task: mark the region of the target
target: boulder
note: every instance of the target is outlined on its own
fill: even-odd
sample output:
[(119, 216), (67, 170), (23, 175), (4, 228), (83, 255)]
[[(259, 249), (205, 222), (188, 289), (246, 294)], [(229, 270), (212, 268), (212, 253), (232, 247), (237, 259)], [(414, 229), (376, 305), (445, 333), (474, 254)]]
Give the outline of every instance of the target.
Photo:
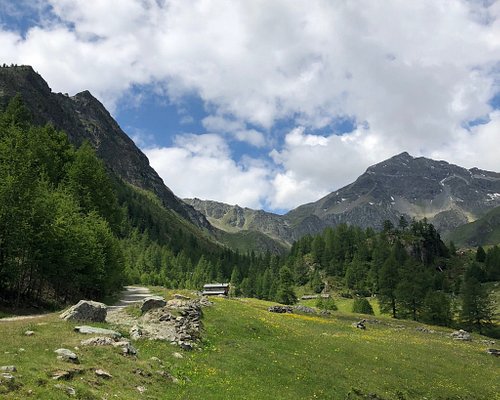
[(114, 338), (118, 338), (122, 336), (121, 335), (120, 333), (115, 331), (103, 328), (88, 326), (75, 326), (74, 331), (84, 334), (94, 334), (110, 336)]
[(54, 351), (58, 356), (57, 358), (61, 360), (66, 361), (73, 363), (78, 364), (79, 362), (78, 356), (75, 353), (68, 349), (61, 348)]
[(142, 302), (141, 307), (141, 311), (143, 314), (152, 309), (165, 307), (167, 303), (163, 297), (159, 296), (152, 296), (145, 298)]
[(472, 339), (471, 334), (468, 332), (464, 330), (460, 329), (459, 331), (456, 331), (451, 334), (451, 336), (454, 340), (471, 341)]
[(269, 312), (278, 313), (291, 313), (293, 312), (293, 308), (290, 306), (286, 306), (277, 305), (273, 306), (270, 306), (268, 309)]
[(60, 319), (61, 318), (67, 321), (82, 321), (101, 322), (105, 322), (107, 314), (107, 307), (105, 304), (93, 301), (80, 300), (77, 304), (71, 307), (60, 315)]
[(110, 346), (114, 344), (116, 342), (110, 337), (105, 336), (101, 336), (99, 337), (95, 337), (87, 339), (81, 341), (81, 345), (84, 346)]
[(356, 323), (353, 323), (352, 326), (358, 329), (366, 330), (364, 329), (366, 329), (365, 322), (366, 324), (366, 319), (365, 321), (364, 319)]
[(316, 314), (316, 310), (310, 307), (309, 307), (302, 305), (298, 305), (294, 307), (295, 310), (302, 313), (311, 314)]
[(5, 366), (0, 366), (0, 371), (5, 372), (16, 372), (17, 370), (15, 366), (13, 365), (9, 365)]

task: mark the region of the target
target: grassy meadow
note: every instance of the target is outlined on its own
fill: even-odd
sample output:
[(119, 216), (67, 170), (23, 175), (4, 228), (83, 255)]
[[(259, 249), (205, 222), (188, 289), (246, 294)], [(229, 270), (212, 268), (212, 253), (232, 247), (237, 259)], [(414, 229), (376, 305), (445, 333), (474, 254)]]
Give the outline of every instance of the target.
[[(450, 329), (430, 327), (434, 333), (416, 330), (421, 324), (408, 321), (394, 320), (383, 316), (367, 317), (371, 320), (364, 331), (351, 326), (363, 316), (350, 314), (348, 301), (338, 303), (339, 311), (325, 317), (310, 315), (268, 313), (267, 308), (271, 303), (253, 299), (216, 299), (214, 307), (204, 308), (204, 340), (199, 350), (184, 352), (167, 343), (140, 341), (134, 343), (139, 351), (138, 358), (123, 357), (117, 348), (80, 347), (79, 343), (85, 336), (73, 332), (74, 323), (63, 322), (55, 315), (44, 316), (39, 319), (0, 323), (0, 365), (16, 365), (14, 383), (0, 383), (0, 397), (7, 399), (68, 399), (260, 399), (500, 399), (500, 360), (486, 353), (490, 339), (475, 335), (472, 342), (456, 342), (449, 337)], [(57, 360), (53, 351), (60, 347), (75, 349), (82, 363), (75, 365)], [(67, 381), (54, 381), (50, 375), (57, 370), (75, 370)], [(114, 376), (109, 379), (97, 377), (93, 371), (99, 367)], [(69, 385), (75, 389), (76, 396), (68, 396), (57, 384)], [(26, 330), (35, 330), (34, 336), (24, 336)], [(181, 352), (184, 357), (178, 360), (172, 352)], [(142, 387), (147, 390), (140, 394), (137, 387)]]

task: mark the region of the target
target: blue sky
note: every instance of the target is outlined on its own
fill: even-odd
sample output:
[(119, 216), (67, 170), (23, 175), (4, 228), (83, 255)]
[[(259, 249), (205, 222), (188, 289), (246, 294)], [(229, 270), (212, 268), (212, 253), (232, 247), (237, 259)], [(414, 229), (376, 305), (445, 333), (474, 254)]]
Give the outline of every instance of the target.
[(88, 89), (103, 102), (124, 129), (143, 150), (167, 185), (180, 197), (197, 197), (281, 212), (317, 199), (353, 181), (370, 165), (403, 151), (448, 161), (464, 166), (500, 171), (497, 149), (500, 139), (500, 1), (451, 0), (387, 1), (382, 7), (369, 0), (332, 3), (326, 0), (252, 0), (92, 0), (0, 0), (0, 62), (31, 65), (45, 78), (54, 91), (72, 94)]

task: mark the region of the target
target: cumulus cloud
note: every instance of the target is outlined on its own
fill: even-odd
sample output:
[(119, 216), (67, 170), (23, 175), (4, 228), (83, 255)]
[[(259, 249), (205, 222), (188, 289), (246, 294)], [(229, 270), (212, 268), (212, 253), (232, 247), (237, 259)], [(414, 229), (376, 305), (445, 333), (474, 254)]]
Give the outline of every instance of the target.
[(174, 192), (179, 196), (185, 198), (197, 197), (204, 199), (214, 199), (228, 203), (257, 208), (265, 207), (266, 198), (271, 188), (269, 182), (269, 168), (262, 161), (245, 158), (237, 164), (231, 157), (230, 150), (224, 138), (215, 134), (207, 134), (199, 135), (188, 134), (177, 136), (174, 146), (150, 148), (145, 150), (151, 164)]
[[(500, 170), (496, 149), (500, 140), (498, 114), (488, 102), (500, 88), (500, 2), (460, 0), (387, 1), (382, 4), (368, 0), (332, 2), (327, 0), (232, 0), (45, 0), (36, 0), (39, 8), (50, 3), (52, 19), (47, 16), (24, 36), (3, 26), (0, 30), (0, 57), (7, 62), (33, 64), (56, 91), (73, 92), (89, 89), (111, 108), (136, 85), (153, 85), (173, 102), (180, 101), (186, 94), (199, 96), (210, 115), (203, 122), (206, 130), (225, 142), (243, 141), (270, 153), (275, 165), (265, 174), (262, 167), (247, 166), (235, 161), (228, 148), (219, 153), (221, 164), (262, 192), (229, 196), (228, 190), (217, 185), (203, 191), (218, 200), (231, 198), (236, 202), (251, 205), (267, 203), (278, 208), (294, 207), (351, 181), (369, 165), (403, 150), (415, 155), (436, 156), (465, 165)], [(162, 158), (191, 163), (188, 170), (193, 172), (200, 157), (207, 163), (215, 157), (190, 150), (181, 139), (170, 148), (161, 149)], [(335, 120), (347, 116), (358, 122), (355, 131), (338, 136), (334, 126)], [(197, 196), (198, 182), (192, 180), (182, 189)], [(490, 122), (467, 129), (468, 122), (479, 118)], [(160, 172), (169, 186), (174, 177), (164, 168)], [(290, 129), (282, 130), (283, 120)], [(147, 155), (160, 157), (151, 150)], [(285, 137), (275, 137), (283, 130)]]

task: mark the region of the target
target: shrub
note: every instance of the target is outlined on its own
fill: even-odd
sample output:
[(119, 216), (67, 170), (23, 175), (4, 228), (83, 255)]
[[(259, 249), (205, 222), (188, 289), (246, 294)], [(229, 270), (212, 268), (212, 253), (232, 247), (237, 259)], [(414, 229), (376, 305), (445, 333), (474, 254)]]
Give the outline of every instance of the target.
[(354, 301), (352, 309), (353, 314), (354, 313), (367, 314), (373, 315), (374, 313), (373, 309), (371, 305), (366, 298), (356, 298)]

